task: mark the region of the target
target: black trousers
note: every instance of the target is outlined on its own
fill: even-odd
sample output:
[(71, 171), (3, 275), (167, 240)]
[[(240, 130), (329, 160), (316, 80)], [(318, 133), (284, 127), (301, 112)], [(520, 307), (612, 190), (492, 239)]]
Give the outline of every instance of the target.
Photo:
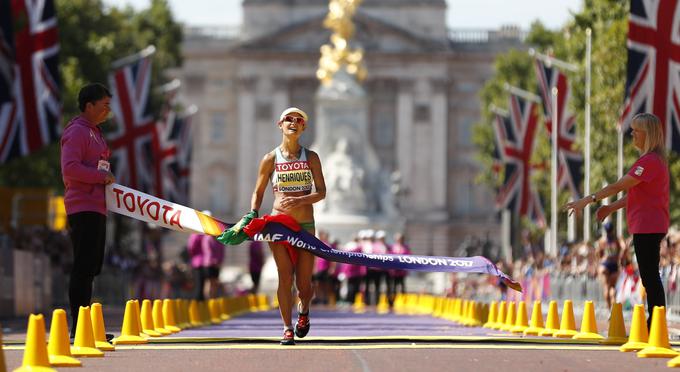
[(72, 243), (74, 260), (69, 283), (69, 301), (72, 321), (71, 336), (75, 335), (79, 306), (89, 306), (91, 301), (94, 279), (101, 271), (104, 257), (106, 233), (106, 216), (96, 212), (79, 212), (67, 216), (70, 229), (70, 235)]
[(648, 329), (650, 327), (654, 306), (665, 306), (665, 295), (659, 271), (660, 251), (660, 244), (666, 234), (657, 233), (659, 234), (633, 234), (633, 242), (642, 283), (646, 291), (649, 316), (647, 320)]

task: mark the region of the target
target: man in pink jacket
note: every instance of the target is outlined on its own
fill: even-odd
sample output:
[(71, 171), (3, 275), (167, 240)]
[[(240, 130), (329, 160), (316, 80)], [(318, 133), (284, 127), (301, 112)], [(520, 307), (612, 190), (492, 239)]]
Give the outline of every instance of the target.
[(65, 190), (64, 200), (73, 248), (74, 261), (69, 284), (69, 300), (72, 320), (71, 337), (75, 335), (79, 306), (90, 306), (94, 278), (100, 273), (103, 263), (106, 232), (106, 212), (105, 185), (115, 182), (115, 178), (111, 172), (108, 161), (110, 153), (99, 126), (107, 119), (110, 112), (110, 102), (112, 95), (106, 87), (100, 84), (95, 83), (84, 86), (79, 92), (78, 101), (81, 114), (68, 122), (61, 139), (61, 168)]

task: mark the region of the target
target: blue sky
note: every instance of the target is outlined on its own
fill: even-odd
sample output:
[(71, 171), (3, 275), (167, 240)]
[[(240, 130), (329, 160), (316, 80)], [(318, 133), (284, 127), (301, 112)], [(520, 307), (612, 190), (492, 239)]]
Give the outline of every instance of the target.
[[(513, 24), (527, 29), (534, 19), (539, 19), (550, 28), (560, 28), (570, 17), (570, 11), (576, 11), (581, 9), (583, 0), (447, 0), (448, 4), (447, 20), (450, 27), (457, 28), (479, 28), (492, 29), (504, 25)], [(179, 21), (192, 25), (238, 25), (241, 21), (241, 0), (169, 0), (175, 15)], [(136, 8), (143, 8), (149, 5), (150, 0), (103, 0), (107, 4), (119, 6), (129, 4)]]

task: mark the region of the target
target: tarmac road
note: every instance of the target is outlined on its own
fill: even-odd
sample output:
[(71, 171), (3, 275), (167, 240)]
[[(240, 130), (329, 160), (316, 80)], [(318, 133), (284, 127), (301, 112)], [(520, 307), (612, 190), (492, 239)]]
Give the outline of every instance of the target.
[[(312, 329), (309, 335), (292, 347), (284, 347), (277, 344), (282, 331), (278, 311), (252, 313), (234, 318), (218, 325), (186, 330), (172, 336), (152, 340), (149, 344), (141, 346), (119, 346), (115, 352), (107, 352), (104, 358), (81, 359), (84, 366), (77, 371), (190, 371), (195, 372), (218, 371), (360, 371), (516, 371), (526, 372), (535, 371), (670, 371), (666, 365), (667, 359), (642, 359), (633, 354), (619, 352), (616, 347), (606, 347), (593, 344), (551, 343), (552, 339), (516, 337), (503, 332), (459, 326), (452, 322), (434, 317), (368, 313), (356, 314), (348, 310), (334, 310), (312, 309)], [(8, 372), (21, 365), (23, 348), (20, 343), (25, 335), (16, 332), (5, 335), (4, 351)], [(107, 319), (107, 324), (120, 324), (121, 319)]]

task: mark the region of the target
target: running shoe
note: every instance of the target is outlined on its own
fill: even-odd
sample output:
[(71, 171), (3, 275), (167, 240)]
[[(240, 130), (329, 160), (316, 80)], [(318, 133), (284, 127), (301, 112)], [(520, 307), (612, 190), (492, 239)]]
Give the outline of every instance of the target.
[(280, 342), (281, 345), (295, 345), (294, 334), (293, 330), (291, 329), (286, 329)]
[(295, 326), (295, 335), (300, 338), (304, 338), (308, 333), (310, 329), (309, 310), (305, 313), (300, 312), (301, 308), (301, 302), (298, 305), (298, 320)]

